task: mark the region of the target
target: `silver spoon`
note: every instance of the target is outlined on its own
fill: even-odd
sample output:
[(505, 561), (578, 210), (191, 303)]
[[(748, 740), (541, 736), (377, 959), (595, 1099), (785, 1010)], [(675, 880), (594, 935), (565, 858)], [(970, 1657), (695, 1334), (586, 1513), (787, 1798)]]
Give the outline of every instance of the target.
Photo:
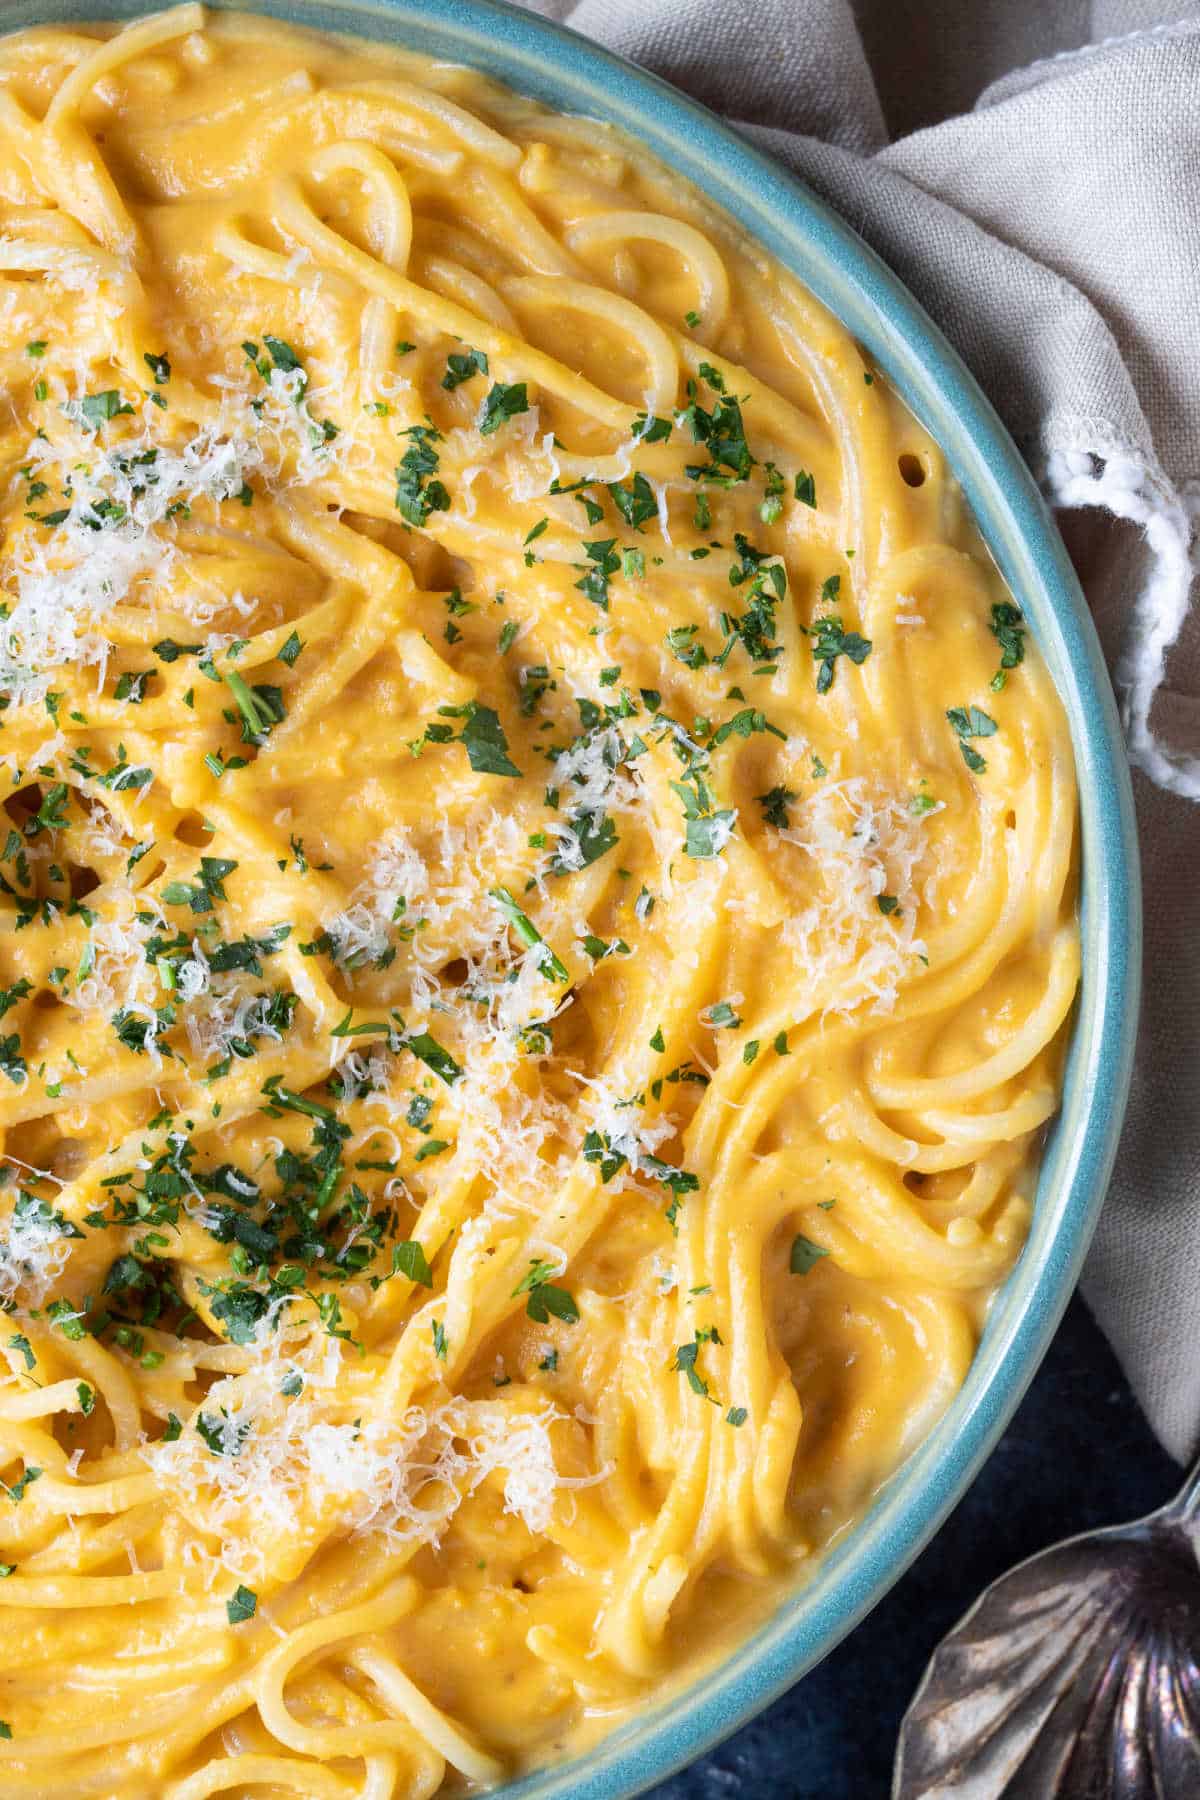
[(1175, 1500), (1140, 1521), (1071, 1538), (1025, 1561), (990, 1586), (935, 1651), (901, 1726), (891, 1800), (1200, 1800), (1200, 1464)]

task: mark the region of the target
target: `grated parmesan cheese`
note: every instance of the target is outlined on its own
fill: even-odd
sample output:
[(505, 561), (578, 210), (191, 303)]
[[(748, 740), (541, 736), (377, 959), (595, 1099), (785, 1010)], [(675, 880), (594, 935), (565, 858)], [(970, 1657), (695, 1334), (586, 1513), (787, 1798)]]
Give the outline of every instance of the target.
[(0, 1226), (0, 1300), (7, 1306), (19, 1300), (27, 1307), (38, 1307), (60, 1278), (68, 1262), (71, 1233), (58, 1221), (49, 1205), (19, 1193), (9, 1215)]
[[(523, 1412), (496, 1401), (473, 1401), (459, 1397), (434, 1408), (409, 1407), (399, 1419), (347, 1419), (338, 1415), (353, 1403), (337, 1393), (344, 1376), (336, 1341), (315, 1367), (300, 1354), (293, 1360), (268, 1351), (250, 1373), (216, 1381), (200, 1409), (204, 1435), (193, 1421), (175, 1440), (143, 1444), (141, 1454), (163, 1493), (202, 1530), (221, 1538), (215, 1566), (244, 1581), (260, 1580), (277, 1555), (279, 1536), (302, 1534), (306, 1523), (337, 1524), (356, 1535), (379, 1532), (399, 1542), (437, 1542), (461, 1506), (493, 1475), (503, 1474), (504, 1506), (535, 1534), (546, 1531), (558, 1491), (588, 1486), (602, 1480), (606, 1471), (576, 1478), (558, 1474), (550, 1431), (565, 1416), (549, 1403)], [(302, 1373), (303, 1387), (291, 1400), (278, 1391), (285, 1372)]]
[[(819, 882), (819, 895), (782, 925), (782, 939), (796, 954), (812, 995), (834, 982), (834, 997), (826, 1001), (823, 1011), (847, 1011), (869, 997), (877, 1013), (893, 1009), (899, 985), (913, 958), (924, 955), (926, 946), (915, 930), (918, 906), (932, 897), (929, 885), (919, 892), (915, 877), (925, 851), (925, 834), (907, 799), (893, 796), (861, 776), (821, 784), (804, 803), (802, 822), (777, 834), (807, 853)], [(886, 918), (877, 904), (880, 895), (894, 895), (898, 908)], [(850, 977), (839, 996), (835, 983), (842, 977)]]

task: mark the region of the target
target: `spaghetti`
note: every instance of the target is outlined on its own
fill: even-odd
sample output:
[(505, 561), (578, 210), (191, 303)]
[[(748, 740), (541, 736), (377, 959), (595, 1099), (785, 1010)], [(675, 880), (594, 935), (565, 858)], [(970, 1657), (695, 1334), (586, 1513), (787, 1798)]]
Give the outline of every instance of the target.
[(3, 491), (0, 760), (9, 778), (0, 873), (0, 1479), (0, 1782), (9, 1797), (422, 1796), (480, 1786), (582, 1743), (749, 1625), (926, 1434), (964, 1377), (988, 1301), (1020, 1252), (1078, 974), (1072, 756), (1062, 709), (937, 448), (833, 319), (729, 221), (608, 127), (551, 114), (468, 70), (188, 5), (120, 30), (39, 28), (0, 41), (0, 264)]

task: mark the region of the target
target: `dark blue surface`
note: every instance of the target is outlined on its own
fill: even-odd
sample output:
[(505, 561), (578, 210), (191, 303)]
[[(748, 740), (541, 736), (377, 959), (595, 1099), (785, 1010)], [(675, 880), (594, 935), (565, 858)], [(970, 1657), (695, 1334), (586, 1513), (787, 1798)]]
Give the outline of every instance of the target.
[(1180, 1471), (1152, 1437), (1110, 1351), (1080, 1300), (1075, 1299), (1027, 1396), (983, 1472), (929, 1547), (862, 1626), (780, 1701), (697, 1765), (651, 1790), (653, 1800), (887, 1800), (897, 1728), (921, 1673), (937, 1642), (992, 1580), (1029, 1554), (1078, 1531), (1135, 1517), (1167, 1500), (1181, 1481)]

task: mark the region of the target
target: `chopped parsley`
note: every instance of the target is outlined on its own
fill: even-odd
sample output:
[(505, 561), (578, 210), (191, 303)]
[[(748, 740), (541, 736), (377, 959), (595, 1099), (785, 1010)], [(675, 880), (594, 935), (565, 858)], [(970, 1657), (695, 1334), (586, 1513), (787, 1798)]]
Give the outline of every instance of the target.
[(439, 465), (439, 453), (432, 447), (443, 436), (434, 426), (417, 426), (408, 427), (402, 434), (412, 440), (396, 469), (395, 506), (410, 525), (423, 526), (432, 512), (450, 510), (450, 496), (444, 484), (435, 478)]
[(763, 501), (759, 510), (760, 517), (764, 523), (773, 524), (781, 517), (785, 485), (783, 479), (775, 465), (768, 461), (766, 465), (766, 478)]
[[(100, 785), (114, 792), (150, 786), (154, 778), (150, 767), (130, 765), (128, 761), (124, 744), (118, 746), (118, 761), (103, 774), (96, 777)], [(85, 766), (81, 766), (81, 752), (72, 758), (72, 767), (85, 776), (94, 775), (94, 771)]]
[(205, 648), (201, 643), (182, 645), (172, 639), (168, 638), (156, 642), (152, 647), (153, 654), (162, 661), (171, 665), (182, 656), (200, 655)]
[(56, 831), (68, 823), (65, 807), (70, 792), (66, 783), (54, 783), (43, 795), (37, 810), (26, 823), (25, 831), (27, 838), (33, 839), (42, 831)]
[(447, 368), (441, 382), (442, 388), (451, 392), (478, 373), (488, 374), (488, 359), (486, 353), (473, 349), (469, 349), (462, 353), (449, 353), (447, 360)]
[(32, 984), (27, 978), (20, 978), (10, 987), (6, 989), (0, 989), (0, 1018), (4, 1017), (11, 1008), (32, 991)]
[(785, 786), (777, 784), (765, 793), (757, 796), (757, 801), (761, 808), (764, 822), (780, 830), (786, 829), (790, 823), (788, 806), (798, 798), (797, 794)]
[(466, 750), (470, 766), (474, 771), (496, 775), (519, 778), (522, 772), (511, 760), (507, 737), (495, 710), (473, 701), (467, 705), (465, 719), (459, 740)]
[(114, 697), (117, 701), (126, 702), (133, 705), (140, 705), (145, 699), (147, 682), (153, 678), (154, 670), (124, 671), (119, 677), (114, 692)]
[(996, 638), (1001, 650), (1000, 665), (990, 684), (994, 692), (1004, 688), (1008, 671), (1020, 665), (1024, 661), (1026, 628), (1022, 611), (1008, 601), (992, 604), (989, 629)]
[(592, 567), (576, 564), (575, 567), (582, 570), (581, 578), (573, 585), (603, 611), (607, 611), (609, 604), (609, 578), (621, 569), (621, 558), (615, 551), (615, 539), (584, 542), (582, 547)]
[(698, 636), (699, 627), (693, 623), (669, 628), (664, 636), (667, 647), (678, 661), (686, 667), (695, 670), (706, 666), (710, 660), (708, 652)]
[(392, 1245), (392, 1273), (400, 1273), (415, 1283), (431, 1288), (433, 1284), (433, 1274), (422, 1245), (417, 1240), (403, 1240)]
[(702, 1327), (697, 1329), (691, 1342), (677, 1347), (670, 1368), (674, 1371), (684, 1373), (693, 1392), (706, 1399), (711, 1399), (708, 1382), (701, 1375), (698, 1365), (699, 1355), (705, 1343), (722, 1343), (717, 1327)]
[(644, 413), (635, 418), (633, 427), (635, 441), (647, 444), (669, 441), (673, 428), (671, 420)]
[(825, 694), (833, 684), (837, 657), (845, 655), (853, 664), (861, 665), (872, 651), (872, 642), (855, 632), (846, 632), (840, 618), (834, 615), (822, 615), (808, 631), (812, 638), (812, 656), (818, 664), (816, 686), (818, 694)]
[(789, 1272), (795, 1275), (805, 1276), (815, 1265), (818, 1261), (829, 1254), (828, 1250), (816, 1244), (801, 1233), (794, 1236), (789, 1257)]
[(477, 427), (482, 435), (492, 435), (505, 421), (528, 411), (526, 383), (505, 384), (498, 382), (493, 385), (485, 399)]
[[(736, 399), (721, 392), (711, 411), (706, 411), (697, 401), (695, 383), (688, 382), (690, 405), (680, 414), (680, 423), (690, 431), (694, 442), (707, 450), (710, 460), (708, 464), (688, 465), (685, 472), (693, 480), (704, 480), (725, 486), (748, 479), (755, 462), (747, 443), (740, 402)], [(702, 375), (709, 365), (705, 364), (700, 366)]]
[(134, 410), (131, 404), (123, 400), (119, 391), (114, 388), (86, 396), (73, 406), (73, 410), (83, 424), (97, 433), (105, 423), (118, 416), (132, 414)]
[(607, 490), (624, 522), (635, 530), (641, 530), (648, 521), (657, 516), (658, 506), (654, 492), (647, 478), (639, 472), (634, 474), (630, 483), (607, 483)]
[(946, 717), (957, 737), (964, 762), (972, 772), (980, 773), (986, 770), (987, 764), (985, 758), (975, 749), (969, 740), (976, 738), (986, 738), (995, 734), (998, 728), (996, 721), (980, 708), (971, 705), (967, 707), (956, 707), (947, 710)]
[(578, 1323), (580, 1316), (575, 1300), (568, 1290), (554, 1284), (555, 1265), (535, 1258), (526, 1273), (512, 1292), (512, 1298), (527, 1294), (526, 1313), (536, 1323), (545, 1324), (552, 1317), (568, 1324)]
[(276, 724), (280, 723), (286, 715), (282, 693), (279, 687), (266, 684), (249, 685), (237, 671), (226, 669), (223, 673), (223, 679), (235, 701), (241, 724), (243, 741), (260, 745)]
[(15, 1033), (0, 1037), (0, 1071), (16, 1086), (23, 1085), (28, 1075), (26, 1059), (22, 1053), (20, 1036)]
[(194, 884), (172, 880), (163, 887), (161, 896), (164, 904), (171, 907), (188, 906), (193, 913), (204, 914), (213, 911), (213, 900), (227, 901), (228, 897), (224, 884), (226, 878), (238, 869), (237, 860), (201, 856)]
[(231, 1598), (225, 1603), (229, 1625), (237, 1625), (248, 1621), (255, 1616), (257, 1605), (256, 1593), (240, 1583)]
[(41, 1478), (43, 1471), (37, 1466), (28, 1465), (19, 1479), (10, 1485), (0, 1481), (0, 1490), (6, 1493), (13, 1504), (17, 1505), (22, 1501), (29, 1487)]
[(426, 1031), (405, 1037), (404, 1045), (409, 1050), (448, 1086), (452, 1086), (462, 1076), (462, 1069), (451, 1053)]
[(685, 853), (695, 859), (710, 859), (722, 854), (734, 831), (737, 810), (718, 808), (711, 790), (700, 773), (694, 770), (687, 779), (669, 784), (683, 802), (685, 821)]
[(742, 615), (722, 614), (721, 622), (727, 638), (715, 661), (722, 666), (726, 663), (735, 643), (740, 642), (753, 663), (772, 667), (781, 653), (781, 646), (772, 642), (775, 629), (775, 608), (785, 599), (787, 584), (786, 572), (782, 561), (756, 548), (742, 533), (735, 533), (734, 543), (739, 559), (729, 570), (729, 583), (734, 589), (746, 584), (747, 609)]
[(500, 908), (516, 935), (529, 948), (540, 946), (540, 969), (550, 980), (566, 983), (569, 979), (569, 973), (566, 967), (550, 948), (524, 911), (520, 908), (507, 888), (501, 886), (488, 890), (489, 896)]

